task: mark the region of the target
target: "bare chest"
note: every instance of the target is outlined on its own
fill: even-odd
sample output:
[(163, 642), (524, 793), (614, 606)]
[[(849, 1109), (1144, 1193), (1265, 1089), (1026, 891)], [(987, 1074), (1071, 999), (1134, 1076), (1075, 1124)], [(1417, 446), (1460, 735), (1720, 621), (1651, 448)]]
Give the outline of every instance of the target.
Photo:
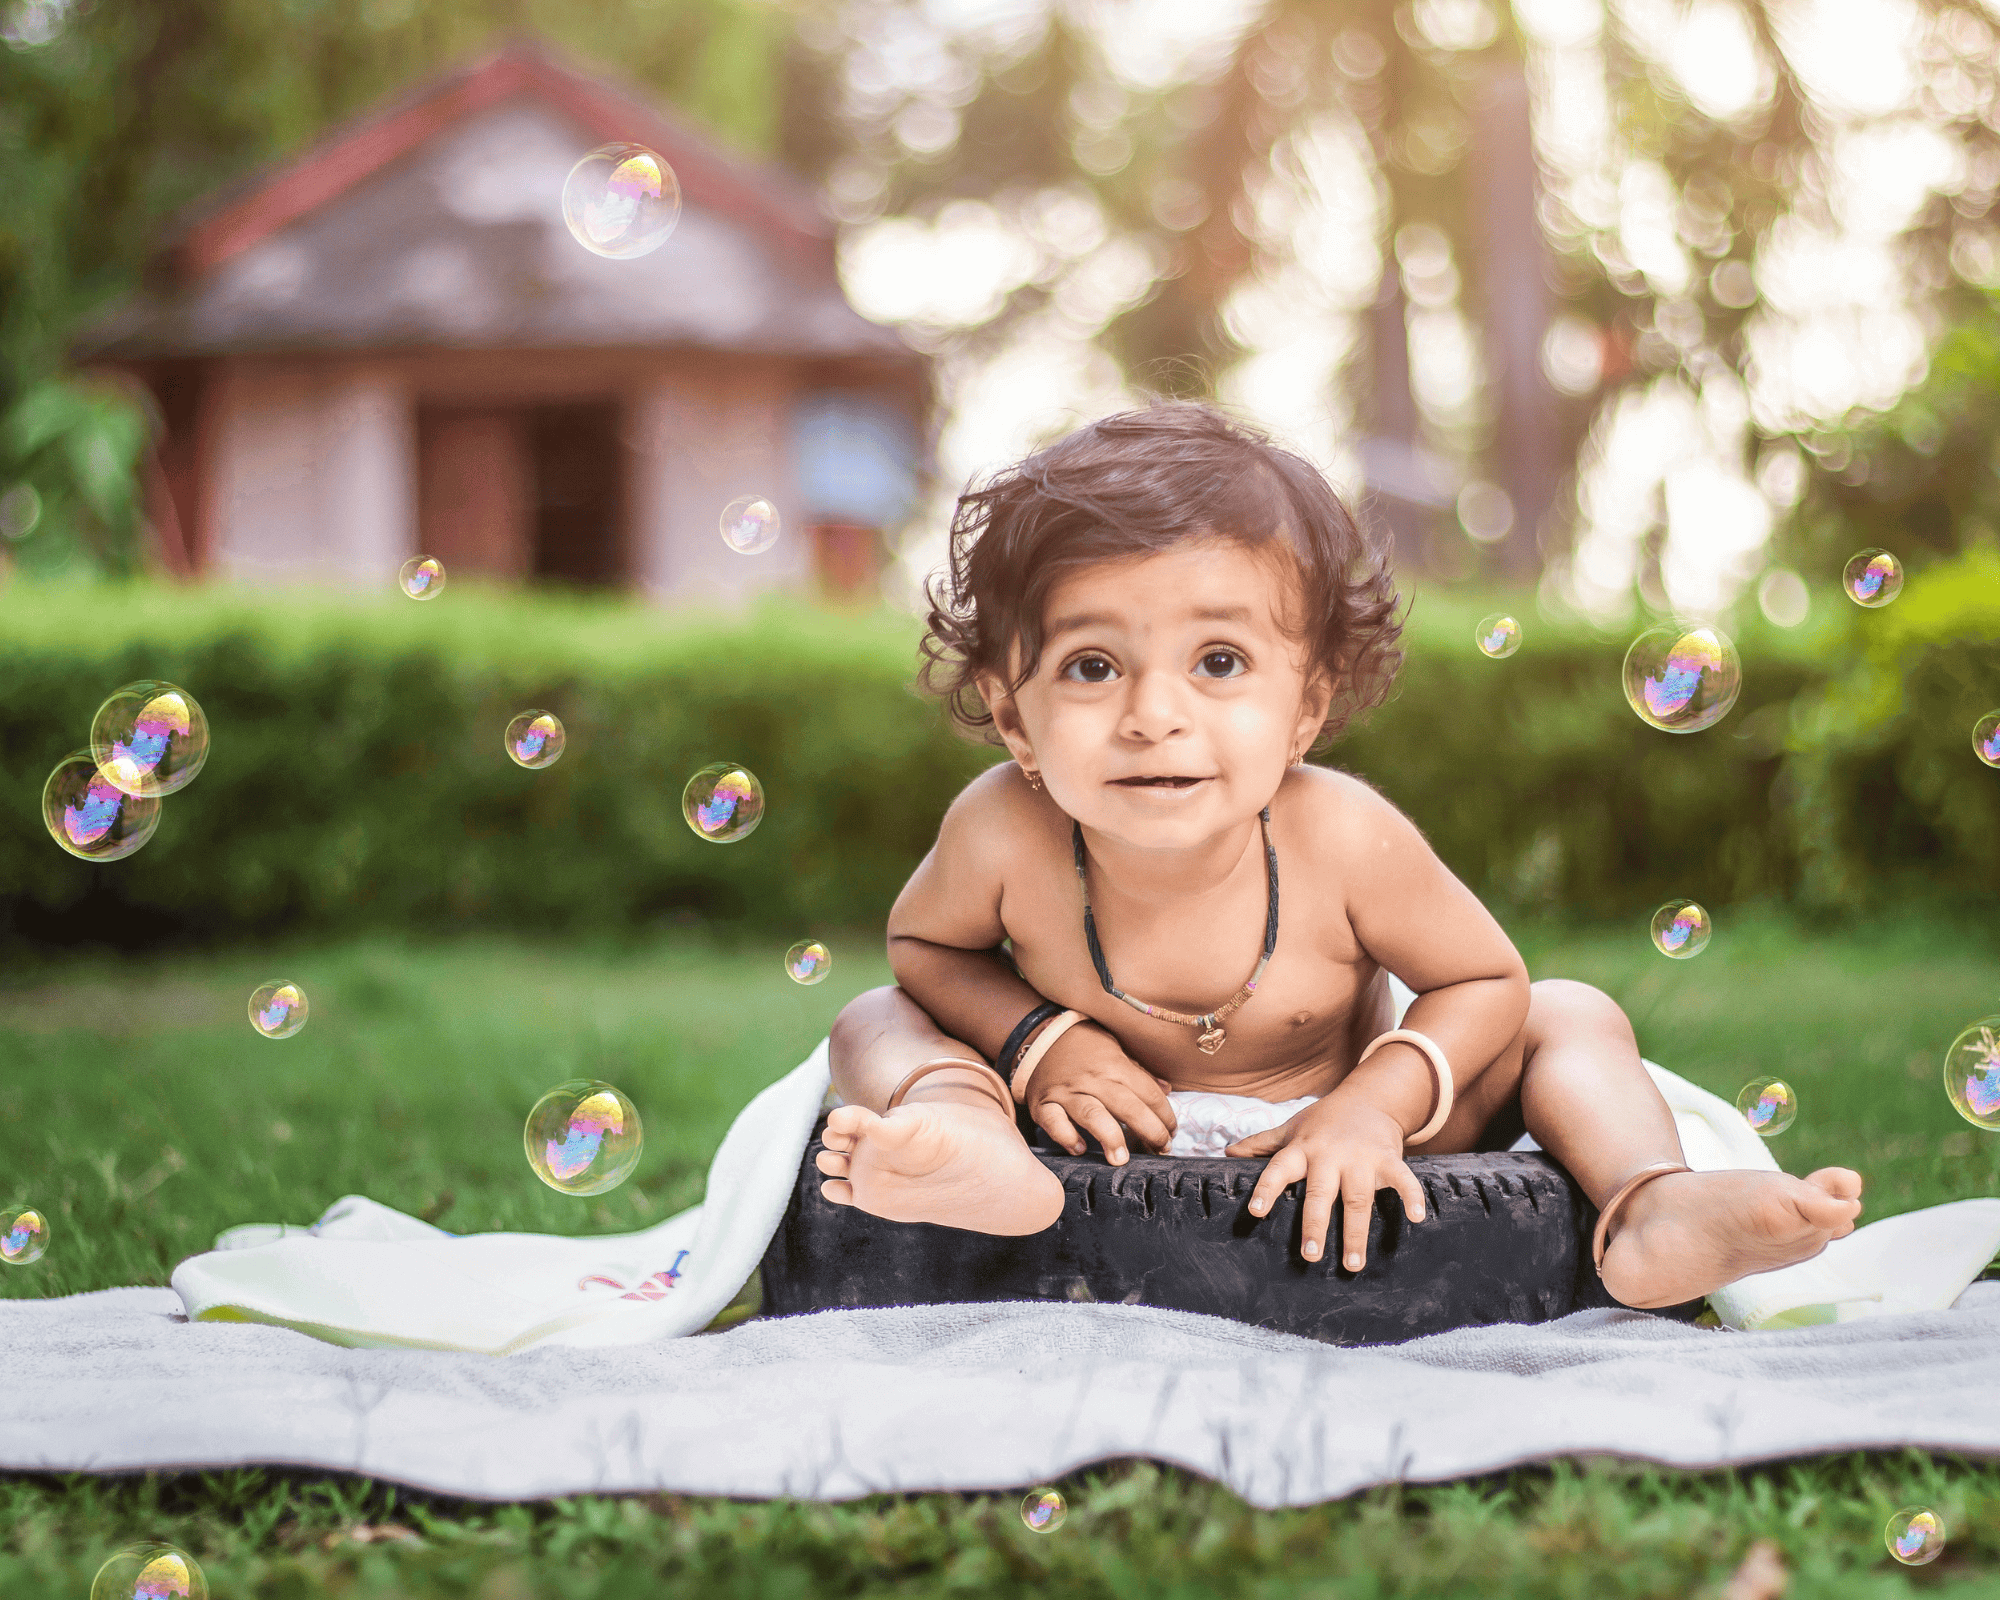
[[(1002, 912), (1023, 978), (1046, 997), (1090, 1017), (1112, 1032), (1135, 1060), (1178, 1090), (1202, 1090), (1278, 1100), (1328, 1092), (1351, 1068), (1365, 1042), (1392, 1024), (1386, 977), (1358, 943), (1336, 893), (1315, 893), (1307, 882), (1286, 887), (1273, 954), (1254, 992), (1220, 1021), (1223, 1043), (1211, 1054), (1197, 1047), (1201, 1027), (1147, 1015), (1105, 989), (1084, 933), (1082, 894), (1069, 860), (1030, 863), (1007, 888)], [(1117, 989), (1154, 1008), (1192, 1017), (1215, 1013), (1235, 997), (1256, 968), (1266, 932), (1266, 884), (1246, 878), (1198, 907), (1159, 908), (1095, 897), (1099, 951)]]

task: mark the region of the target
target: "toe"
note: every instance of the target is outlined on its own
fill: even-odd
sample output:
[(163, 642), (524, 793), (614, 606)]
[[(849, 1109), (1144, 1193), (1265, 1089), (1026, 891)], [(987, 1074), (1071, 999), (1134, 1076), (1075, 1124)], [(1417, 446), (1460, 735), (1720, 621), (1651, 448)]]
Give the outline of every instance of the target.
[(830, 1179), (822, 1182), (821, 1191), (823, 1198), (832, 1204), (850, 1206), (854, 1204), (852, 1183), (845, 1180), (836, 1180)]
[(1804, 1180), (1822, 1189), (1836, 1198), (1844, 1200), (1859, 1200), (1863, 1191), (1863, 1183), (1859, 1174), (1849, 1169), (1834, 1167), (1817, 1169)]
[(830, 1177), (845, 1179), (850, 1175), (851, 1156), (846, 1151), (822, 1150), (815, 1158), (815, 1164), (822, 1173)]

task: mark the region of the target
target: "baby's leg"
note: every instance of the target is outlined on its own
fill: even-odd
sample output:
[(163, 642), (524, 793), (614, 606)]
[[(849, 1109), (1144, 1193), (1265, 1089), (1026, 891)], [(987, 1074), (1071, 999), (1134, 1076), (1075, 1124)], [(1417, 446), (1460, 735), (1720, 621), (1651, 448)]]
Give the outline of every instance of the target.
[(1030, 1235), (1051, 1226), (1064, 1208), (1063, 1183), (1028, 1147), (1010, 1115), (1002, 1111), (983, 1071), (943, 1069), (919, 1079), (895, 1110), (882, 1113), (892, 1092), (915, 1067), (943, 1056), (982, 1061), (981, 1053), (949, 1037), (898, 987), (866, 991), (841, 1010), (830, 1033), (830, 1056), (834, 1086), (845, 1103), (830, 1114), (817, 1164), (827, 1178), (821, 1185), (824, 1198), (897, 1221), (924, 1221), (997, 1235)]
[[(1629, 1196), (1610, 1227), (1603, 1272), (1604, 1287), (1616, 1300), (1633, 1307), (1660, 1307), (1692, 1300), (1750, 1274), (1815, 1257), (1830, 1240), (1850, 1233), (1860, 1209), (1861, 1179), (1849, 1169), (1829, 1167), (1803, 1178), (1755, 1170), (1673, 1174), (1648, 1181)], [(1535, 983), (1524, 1033), (1518, 1104), (1525, 1126), (1600, 1208), (1634, 1173), (1655, 1162), (1684, 1160), (1671, 1112), (1643, 1066), (1629, 1022), (1614, 1001), (1587, 985), (1561, 980)]]

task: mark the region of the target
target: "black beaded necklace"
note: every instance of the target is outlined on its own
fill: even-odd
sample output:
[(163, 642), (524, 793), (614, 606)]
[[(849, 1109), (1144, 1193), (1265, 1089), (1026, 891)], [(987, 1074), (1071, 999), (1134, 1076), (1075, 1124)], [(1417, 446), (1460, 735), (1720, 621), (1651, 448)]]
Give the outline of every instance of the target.
[(1253, 995), (1275, 948), (1279, 916), (1278, 868), (1270, 833), (1270, 815), (1268, 805), (1259, 815), (1267, 864), (1268, 886), (1267, 922), (1262, 953), (1251, 976), (1229, 1001), (1210, 1013), (1192, 1016), (1144, 1003), (1116, 987), (1102, 952), (1089, 899), (1085, 848), (1080, 823), (1073, 821), (1073, 845), (1076, 868), (1083, 893), (1085, 934), (1092, 961), (1104, 990), (1150, 1017), (1204, 1029), (1194, 1042), (1204, 1054), (1213, 1055), (1226, 1043), (1226, 1032), (1220, 1023)]

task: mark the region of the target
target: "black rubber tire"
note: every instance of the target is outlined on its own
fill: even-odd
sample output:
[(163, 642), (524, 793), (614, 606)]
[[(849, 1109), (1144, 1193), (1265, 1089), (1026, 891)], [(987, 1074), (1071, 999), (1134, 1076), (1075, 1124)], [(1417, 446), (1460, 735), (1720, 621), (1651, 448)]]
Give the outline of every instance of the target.
[[(1067, 1201), (1058, 1222), (1038, 1235), (1001, 1237), (925, 1223), (897, 1223), (824, 1200), (817, 1165), (823, 1117), (807, 1147), (794, 1195), (761, 1265), (763, 1315), (791, 1315), (832, 1308), (1029, 1300), (1088, 1300), (1150, 1305), (1224, 1317), (1340, 1345), (1396, 1342), (1465, 1326), (1549, 1321), (1583, 1308), (1614, 1306), (1591, 1265), (1589, 1244), (1597, 1213), (1564, 1170), (1543, 1153), (1485, 1153), (1410, 1159), (1426, 1197), (1428, 1220), (1411, 1225), (1394, 1190), (1377, 1194), (1363, 1271), (1351, 1274), (1339, 1266), (1337, 1206), (1324, 1261), (1308, 1263), (1299, 1253), (1304, 1183), (1290, 1185), (1263, 1219), (1251, 1216), (1247, 1203), (1265, 1160), (1138, 1156), (1114, 1169), (1096, 1151), (1079, 1157), (1041, 1147), (1036, 1153), (1062, 1179)], [(1691, 1322), (1705, 1302), (1697, 1300), (1656, 1313)]]

